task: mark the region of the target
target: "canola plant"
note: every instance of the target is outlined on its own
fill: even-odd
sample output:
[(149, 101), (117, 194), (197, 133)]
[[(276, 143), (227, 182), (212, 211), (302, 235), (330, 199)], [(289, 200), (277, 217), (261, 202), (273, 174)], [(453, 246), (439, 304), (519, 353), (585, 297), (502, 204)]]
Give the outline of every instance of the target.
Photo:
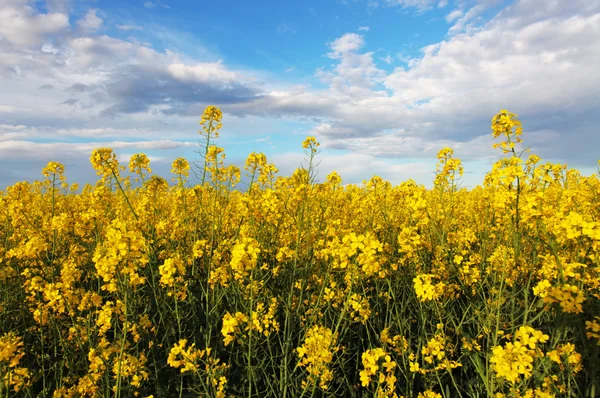
[(313, 136), (304, 140), (305, 164), (288, 177), (281, 177), (263, 154), (251, 153), (243, 170), (233, 165), (225, 166), (225, 150), (214, 145), (222, 125), (220, 108), (208, 106), (200, 122), (199, 160), (191, 164), (182, 157), (172, 163), (172, 181), (153, 174), (146, 154), (133, 155), (126, 171), (110, 148), (94, 149), (90, 160), (100, 179), (93, 187), (67, 183), (63, 164), (51, 161), (43, 170), (43, 181), (17, 183), (0, 192), (0, 396), (47, 397), (430, 397), (595, 397), (600, 383), (600, 175), (585, 176), (565, 166), (541, 162), (541, 158), (522, 149), (522, 127), (515, 114), (503, 110), (492, 119), (492, 132), (502, 156), (479, 187), (469, 190), (459, 187), (464, 167), (449, 148), (441, 149), (433, 188), (427, 189), (410, 180), (395, 187), (376, 176), (360, 185), (345, 185), (335, 171), (320, 183), (314, 177), (320, 146)]

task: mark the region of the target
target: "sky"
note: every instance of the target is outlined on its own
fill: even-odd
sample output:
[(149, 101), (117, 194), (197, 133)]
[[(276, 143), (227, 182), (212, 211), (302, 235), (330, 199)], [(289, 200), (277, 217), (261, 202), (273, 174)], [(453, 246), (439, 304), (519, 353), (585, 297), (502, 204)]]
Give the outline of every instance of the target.
[(461, 184), (470, 189), (481, 183), (494, 162), (503, 155), (492, 148), (491, 118), (503, 108), (519, 115), (524, 127), (524, 144), (545, 161), (566, 164), (588, 175), (595, 172), (600, 154), (600, 13), (600, 2), (586, 0), (234, 0), (220, 2), (200, 0), (0, 0), (0, 190), (19, 181), (42, 179), (41, 170), (50, 160), (64, 163), (68, 182), (93, 183), (97, 178), (88, 160), (94, 147), (111, 147), (125, 166), (133, 153), (146, 153), (154, 172), (167, 178), (174, 158), (197, 159), (198, 119), (208, 104), (223, 109), (223, 127), (217, 144), (225, 149), (227, 162), (241, 166), (250, 152), (261, 152), (287, 176), (303, 163), (302, 140), (312, 134), (321, 143), (317, 178), (321, 180), (335, 169), (346, 183), (360, 183), (376, 174), (396, 185), (410, 178), (431, 187), (439, 149), (451, 147), (466, 169)]

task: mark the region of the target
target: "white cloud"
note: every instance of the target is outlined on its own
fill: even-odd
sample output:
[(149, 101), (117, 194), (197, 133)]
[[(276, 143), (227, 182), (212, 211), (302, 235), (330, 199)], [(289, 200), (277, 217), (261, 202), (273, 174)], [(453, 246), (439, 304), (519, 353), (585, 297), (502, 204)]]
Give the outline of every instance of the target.
[(359, 31), (363, 32), (367, 32), (371, 29), (370, 28), (369, 26), (360, 26), (358, 29)]
[(119, 30), (127, 31), (138, 30), (143, 30), (143, 28), (139, 26), (131, 25), (124, 25), (118, 24), (116, 25)]
[(437, 0), (383, 0), (383, 4), (390, 6), (399, 6), (403, 8), (416, 8), (418, 12), (423, 12), (433, 7), (438, 3), (439, 7), (444, 7), (447, 0), (439, 0), (439, 4)]
[(90, 9), (82, 19), (77, 22), (78, 27), (85, 33), (91, 33), (96, 31), (100, 29), (103, 23), (103, 19), (97, 16), (97, 9)]
[(463, 11), (459, 9), (456, 9), (454, 10), (445, 16), (445, 20), (450, 23), (454, 21), (463, 16)]
[(379, 158), (434, 158), (441, 148), (451, 147), (464, 159), (473, 159), (494, 156), (495, 152), (492, 148), (493, 142), (489, 134), (479, 136), (465, 142), (458, 142), (454, 140), (423, 137), (412, 135), (412, 131), (402, 130), (371, 136), (348, 137), (346, 132), (340, 131), (341, 135), (337, 138), (332, 132), (335, 127), (321, 125), (315, 130), (317, 137), (323, 137), (324, 148), (343, 149)]
[(373, 60), (373, 52), (360, 54), (356, 51), (361, 49), (365, 44), (363, 36), (353, 33), (347, 33), (329, 44), (332, 52), (328, 53), (328, 57), (340, 61), (333, 71), (322, 69), (317, 71), (317, 77), (331, 86), (332, 90), (339, 94), (352, 95), (358, 98), (374, 94), (369, 91), (374, 85), (382, 80), (384, 76), (384, 72), (377, 68)]
[(71, 137), (91, 138), (96, 137), (128, 137), (132, 138), (137, 137), (147, 137), (154, 134), (147, 129), (118, 129), (110, 127), (105, 127), (103, 128), (80, 128), (58, 129), (56, 130), (56, 134), (60, 136)]
[(12, 0), (0, 6), (0, 36), (9, 43), (16, 46), (35, 46), (41, 44), (45, 36), (49, 34), (56, 34), (69, 28), (69, 19), (67, 15), (59, 12), (41, 13), (36, 13), (33, 7), (29, 6), (27, 1), (16, 1)]
[(69, 182), (76, 182), (80, 184), (93, 183), (98, 178), (89, 161), (92, 150), (99, 147), (109, 147), (114, 150), (122, 164), (127, 164), (132, 153), (143, 152), (147, 154), (152, 163), (153, 172), (168, 179), (171, 161), (181, 156), (190, 148), (195, 147), (198, 143), (186, 142), (175, 142), (167, 140), (158, 140), (135, 142), (111, 141), (99, 141), (87, 143), (58, 142), (54, 143), (40, 143), (27, 140), (11, 140), (3, 141), (0, 135), (0, 167), (7, 171), (0, 175), (0, 187), (11, 185), (18, 181), (38, 179), (42, 178), (40, 171), (49, 161), (57, 161), (65, 164), (65, 174)]
[[(366, 50), (365, 36), (349, 32), (328, 43), (328, 65), (316, 71), (326, 88), (320, 89), (277, 82), (266, 75), (233, 68), (213, 57), (195, 59), (170, 51), (159, 52), (147, 45), (91, 32), (84, 38), (80, 29), (69, 30), (67, 14), (62, 28), (36, 27), (37, 22), (52, 15), (40, 13), (26, 3), (13, 1), (0, 5), (0, 20), (10, 14), (6, 10), (18, 9), (22, 24), (0, 24), (0, 86), (4, 92), (1, 100), (0, 159), (22, 160), (61, 159), (64, 153), (76, 153), (74, 164), (80, 165), (94, 145), (104, 145), (134, 151), (146, 145), (148, 151), (181, 150), (189, 147), (175, 142), (195, 133), (197, 118), (207, 104), (220, 104), (226, 114), (225, 127), (233, 114), (240, 131), (250, 116), (270, 122), (292, 119), (310, 125), (306, 130), (317, 135), (328, 152), (340, 149), (351, 152), (332, 167), (348, 162), (365, 165), (365, 178), (374, 173), (385, 173), (383, 165), (398, 167), (396, 157), (432, 159), (442, 146), (454, 147), (458, 158), (475, 159), (490, 156), (489, 118), (506, 107), (524, 117), (525, 139), (542, 156), (582, 163), (594, 158), (600, 139), (595, 128), (600, 121), (600, 81), (595, 77), (600, 66), (600, 4), (583, 0), (549, 1), (543, 8), (534, 0), (518, 0), (488, 22), (480, 23), (481, 10), (471, 2), (462, 2), (446, 18), (453, 25), (446, 40), (422, 48), (420, 57), (404, 58), (406, 65), (391, 72), (376, 67), (373, 52)], [(439, 2), (415, 1), (394, 2), (399, 7), (435, 7)], [(63, 143), (31, 144), (40, 137), (68, 141)], [(91, 139), (96, 143), (81, 144), (73, 141)], [(153, 144), (126, 142), (142, 139)], [(363, 173), (348, 169), (350, 175)], [(152, 155), (165, 158), (163, 153)]]
[(393, 59), (390, 54), (388, 54), (384, 57), (380, 57), (379, 59), (388, 64), (391, 64), (393, 60)]
[(28, 110), (26, 109), (20, 108), (8, 105), (0, 105), (0, 113), (11, 113), (20, 111), (24, 110)]
[(185, 147), (197, 147), (197, 142), (178, 142), (167, 140), (139, 141), (132, 142), (116, 141), (100, 141), (84, 143), (59, 142), (51, 143), (41, 143), (29, 141), (9, 140), (0, 143), (0, 155), (6, 159), (11, 159), (20, 158), (24, 156), (28, 157), (37, 156), (48, 157), (43, 153), (56, 155), (64, 153), (71, 154), (77, 153), (89, 155), (95, 148), (104, 147), (108, 147), (114, 150), (123, 149), (152, 150), (167, 150)]
[(28, 138), (35, 134), (36, 130), (35, 128), (31, 128), (25, 125), (20, 125), (0, 124), (0, 142), (5, 141), (21, 140), (22, 139)]
[[(399, 68), (389, 75), (373, 66), (371, 53), (360, 53), (365, 40), (357, 34), (345, 34), (330, 45), (332, 52), (327, 55), (339, 62), (333, 69), (320, 69), (317, 74), (330, 88), (318, 93), (305, 92), (271, 95), (261, 108), (275, 113), (296, 110), (321, 116), (325, 121), (312, 131), (320, 136), (324, 146), (385, 157), (404, 156), (433, 156), (442, 146), (452, 146), (464, 158), (474, 158), (493, 155), (489, 133), (489, 118), (505, 107), (524, 115), (526, 129), (551, 128), (550, 116), (560, 112), (562, 121), (579, 140), (570, 139), (566, 132), (558, 133), (563, 150), (562, 155), (554, 152), (540, 140), (530, 139), (534, 150), (540, 150), (542, 155), (576, 159), (581, 162), (594, 156), (583, 142), (591, 142), (593, 121), (599, 120), (599, 105), (600, 82), (596, 79), (594, 70), (599, 68), (600, 38), (600, 12), (581, 1), (578, 6), (560, 7), (556, 3), (532, 17), (533, 2), (522, 1), (502, 11), (496, 18), (474, 31), (457, 34), (444, 41), (422, 48), (423, 57), (408, 59), (407, 68)], [(392, 94), (375, 89), (381, 81)]]
[(45, 0), (45, 4), (47, 9), (51, 12), (58, 12), (68, 14), (69, 11), (71, 7), (71, 0)]
[(364, 43), (364, 39), (361, 35), (354, 33), (347, 33), (339, 38), (335, 40), (329, 45), (332, 51), (329, 55), (330, 57), (335, 59), (340, 58), (346, 53), (353, 52), (363, 47)]
[(561, 21), (549, 20), (508, 30), (503, 20), (492, 21), (486, 28), (471, 35), (459, 35), (438, 44), (423, 49), (424, 56), (408, 70), (398, 70), (386, 78), (386, 86), (395, 91), (396, 95), (408, 102), (432, 99), (427, 107), (433, 109), (448, 106), (455, 108), (457, 98), (461, 97), (460, 107), (467, 108), (479, 108), (486, 103), (503, 104), (529, 109), (543, 105), (564, 106), (564, 98), (568, 96), (581, 103), (598, 92), (599, 84), (596, 80), (587, 78), (598, 65), (598, 58), (594, 55), (600, 51), (600, 13), (589, 16), (575, 16)]
[[(402, 164), (389, 160), (384, 160), (368, 154), (356, 153), (339, 154), (330, 152), (320, 154), (318, 158), (319, 164), (317, 168), (317, 180), (321, 182), (325, 181), (328, 174), (335, 171), (341, 176), (343, 184), (361, 184), (362, 181), (369, 180), (372, 176), (377, 175), (393, 184), (399, 184), (409, 179), (427, 182), (433, 180), (433, 173), (435, 166), (424, 161), (414, 162), (410, 164)], [(278, 154), (269, 158), (269, 162), (274, 163), (280, 171), (279, 175), (291, 175), (295, 169), (305, 163), (303, 153), (293, 152)]]
[(235, 73), (228, 70), (223, 66), (221, 61), (214, 63), (204, 63), (193, 65), (187, 65), (179, 63), (169, 65), (167, 69), (172, 76), (179, 80), (186, 81), (198, 81), (202, 82), (209, 81), (215, 81), (230, 82), (236, 80), (237, 77)]
[[(477, 20), (477, 17), (485, 11), (489, 7), (493, 4), (484, 2), (474, 6), (457, 18), (455, 23), (449, 30), (449, 34), (456, 34), (461, 32), (470, 27), (472, 23)], [(449, 16), (445, 16), (447, 21)]]
[[(121, 154), (117, 156), (118, 163), (125, 164), (123, 165), (128, 164), (131, 159), (135, 154), (133, 153), (124, 153), (126, 154)], [(164, 157), (156, 156), (147, 156), (148, 160), (153, 164), (158, 163), (163, 163), (167, 161), (168, 160)]]

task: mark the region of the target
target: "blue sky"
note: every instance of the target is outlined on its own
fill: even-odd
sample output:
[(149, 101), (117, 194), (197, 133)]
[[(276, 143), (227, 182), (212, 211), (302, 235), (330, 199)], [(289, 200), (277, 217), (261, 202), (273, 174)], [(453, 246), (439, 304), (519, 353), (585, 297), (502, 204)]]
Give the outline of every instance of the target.
[(88, 159), (93, 147), (111, 146), (125, 163), (133, 153), (143, 152), (150, 156), (154, 171), (167, 177), (172, 160), (181, 155), (193, 160), (199, 116), (206, 105), (220, 105), (225, 115), (220, 145), (225, 148), (228, 161), (240, 165), (250, 151), (264, 152), (286, 176), (302, 163), (301, 141), (308, 135), (315, 135), (322, 145), (320, 176), (337, 169), (346, 183), (358, 183), (376, 174), (396, 184), (410, 178), (430, 187), (438, 151), (448, 145), (465, 164), (464, 186), (479, 185), (499, 154), (491, 148), (490, 119), (504, 107), (520, 115), (525, 126), (525, 143), (545, 160), (568, 164), (588, 175), (595, 171), (600, 138), (596, 127), (600, 121), (600, 80), (595, 77), (600, 67), (600, 4), (586, 0), (455, 0), (403, 0), (239, 1), (221, 2), (170, 0), (127, 1), (77, 0), (3, 0), (0, 9), (0, 189), (17, 181), (39, 179), (41, 169), (50, 159), (65, 163), (68, 180), (84, 183), (96, 180)]

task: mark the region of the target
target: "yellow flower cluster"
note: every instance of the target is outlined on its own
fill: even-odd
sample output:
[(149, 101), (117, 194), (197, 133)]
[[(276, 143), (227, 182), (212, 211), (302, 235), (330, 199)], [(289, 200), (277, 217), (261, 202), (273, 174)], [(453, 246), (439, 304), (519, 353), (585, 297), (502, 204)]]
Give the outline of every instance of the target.
[(240, 334), (242, 325), (248, 322), (248, 317), (240, 312), (236, 312), (234, 316), (227, 312), (223, 317), (222, 323), (222, 327), (221, 332), (224, 338), (224, 343), (226, 346), (235, 341), (236, 334)]
[(544, 293), (544, 302), (549, 303), (558, 303), (563, 311), (569, 313), (579, 313), (583, 312), (582, 304), (585, 300), (583, 293), (577, 285), (565, 284), (564, 285), (555, 287), (548, 288)]
[(96, 170), (98, 175), (102, 175), (104, 177), (115, 176), (119, 176), (120, 171), (123, 171), (125, 168), (119, 165), (116, 155), (111, 148), (101, 148), (93, 150), (90, 161), (94, 169)]
[(384, 328), (380, 334), (380, 338), (381, 342), (389, 346), (396, 354), (403, 355), (408, 349), (408, 343), (407, 339), (403, 336), (399, 335), (390, 336), (390, 328)]
[(522, 142), (521, 136), (523, 131), (521, 122), (517, 119), (517, 115), (502, 109), (499, 114), (492, 119), (492, 133), (494, 138), (504, 136), (505, 140), (498, 144), (494, 144), (494, 148), (499, 147), (506, 153), (515, 147), (515, 144)]
[(514, 384), (524, 379), (527, 379), (532, 376), (534, 360), (545, 354), (536, 346), (540, 343), (548, 342), (549, 336), (538, 330), (536, 330), (529, 326), (521, 326), (515, 334), (515, 342), (508, 342), (503, 346), (496, 346), (491, 349), (493, 354), (490, 360), (498, 377), (503, 378), (509, 382)]
[(386, 351), (381, 348), (370, 349), (364, 352), (361, 357), (363, 369), (359, 374), (362, 386), (367, 387), (374, 378), (378, 386), (374, 396), (382, 398), (397, 398), (398, 396), (395, 392), (395, 384), (397, 380), (394, 374), (397, 364)]
[(436, 177), (434, 183), (435, 187), (444, 187), (453, 184), (457, 176), (462, 178), (464, 171), (461, 161), (452, 157), (454, 151), (450, 148), (443, 148), (437, 155), (439, 161), (436, 168)]
[(230, 266), (234, 274), (234, 279), (237, 281), (247, 278), (252, 270), (256, 267), (258, 256), (261, 251), (257, 241), (253, 238), (248, 237), (244, 237), (233, 247), (232, 252)]
[(222, 126), (222, 112), (219, 107), (214, 106), (210, 106), (205, 109), (202, 115), (199, 124), (202, 125), (202, 129), (201, 133), (208, 135), (213, 134), (215, 135), (212, 138), (218, 138), (218, 131)]
[(195, 343), (186, 348), (187, 343), (187, 339), (182, 339), (175, 345), (170, 350), (167, 362), (172, 368), (180, 368), (181, 373), (198, 371), (197, 362), (205, 356), (210, 356), (211, 352), (209, 348), (202, 350), (195, 348)]
[(364, 325), (370, 317), (371, 313), (368, 300), (356, 293), (352, 294), (348, 300), (348, 304), (350, 309), (350, 316), (354, 322), (360, 322)]
[(547, 357), (559, 365), (561, 370), (567, 369), (569, 372), (576, 373), (582, 370), (581, 356), (582, 355), (576, 352), (574, 344), (568, 343), (558, 345), (556, 349), (546, 353)]
[[(117, 357), (114, 361), (112, 369), (113, 379), (117, 379), (119, 377), (128, 378), (131, 386), (139, 388), (142, 382), (148, 379), (148, 373), (145, 367), (147, 360), (146, 356), (142, 353), (137, 357), (127, 353), (124, 353), (121, 357)], [(117, 387), (116, 384), (113, 388), (113, 392), (117, 393)]]
[(419, 393), (418, 398), (442, 398), (442, 395), (431, 390), (428, 390), (422, 393)]
[(227, 383), (227, 379), (224, 375), (230, 366), (213, 357), (211, 347), (204, 350), (200, 350), (195, 347), (195, 343), (187, 347), (187, 339), (182, 339), (171, 348), (167, 361), (168, 365), (174, 368), (180, 368), (180, 373), (191, 373), (196, 374), (203, 373), (207, 383), (212, 387), (214, 396), (220, 398), (225, 398), (225, 388)]
[(425, 302), (439, 299), (442, 295), (444, 293), (445, 283), (443, 282), (432, 283), (432, 280), (438, 276), (431, 274), (421, 274), (416, 276), (413, 280), (414, 285), (414, 289), (418, 299), (422, 302)]
[(128, 380), (129, 384), (136, 389), (140, 387), (143, 381), (148, 379), (148, 372), (145, 366), (147, 362), (147, 357), (142, 353), (135, 355), (122, 351), (120, 347), (109, 342), (106, 338), (102, 338), (96, 347), (90, 348), (87, 357), (89, 363), (88, 372), (86, 376), (79, 379), (78, 383), (69, 388), (64, 390), (63, 396), (96, 396), (101, 390), (100, 384), (102, 379), (112, 373), (112, 379), (116, 382), (111, 386), (114, 393), (119, 392), (119, 384), (123, 385), (123, 380)]
[(150, 166), (150, 161), (148, 157), (142, 153), (135, 154), (130, 158), (129, 167), (129, 171), (137, 174), (143, 179), (146, 173), (152, 173)]
[(343, 184), (339, 174), (319, 175), (319, 144), (315, 137), (306, 137), (303, 162), (290, 176), (282, 176), (262, 153), (250, 153), (243, 169), (226, 162), (225, 150), (216, 144), (223, 116), (220, 108), (210, 106), (203, 112), (197, 161), (178, 158), (171, 164), (172, 182), (153, 173), (148, 155), (133, 154), (127, 169), (119, 164), (117, 154), (107, 147), (94, 150), (89, 161), (100, 176), (94, 185), (67, 184), (65, 167), (56, 161), (46, 164), (40, 181), (15, 183), (0, 193), (0, 395), (72, 397), (225, 396), (225, 390), (239, 396), (370, 395), (384, 397), (496, 396), (519, 397), (588, 396), (600, 389), (596, 370), (600, 325), (600, 174), (585, 176), (565, 165), (548, 163), (521, 149), (522, 127), (515, 114), (503, 110), (492, 119), (492, 132), (502, 153), (481, 185), (468, 190), (461, 186), (462, 164), (450, 147), (440, 151), (432, 190), (409, 180), (395, 186), (376, 175), (360, 184)]
[(98, 276), (102, 278), (104, 282), (102, 289), (111, 292), (116, 292), (118, 288), (117, 283), (123, 283), (134, 288), (139, 285), (145, 283), (146, 278), (140, 275), (140, 268), (143, 268), (149, 261), (148, 257), (145, 253), (146, 242), (141, 232), (133, 228), (124, 221), (118, 220), (113, 220), (107, 230), (105, 236), (105, 240), (102, 246), (98, 246), (92, 259), (95, 264)]
[(587, 331), (586, 334), (589, 339), (590, 339), (594, 338), (598, 340), (598, 345), (600, 345), (600, 316), (595, 316), (593, 321), (587, 321), (585, 322)]
[(351, 279), (357, 277), (369, 279), (374, 276), (381, 278), (385, 278), (389, 271), (383, 267), (387, 262), (386, 258), (383, 254), (383, 245), (372, 233), (358, 234), (352, 232), (345, 235), (340, 239), (334, 236), (325, 245), (318, 253), (319, 258), (331, 258), (333, 261), (333, 267), (341, 269), (348, 270), (347, 279)]
[(186, 178), (189, 177), (190, 166), (188, 162), (185, 158), (180, 157), (173, 161), (172, 166), (171, 172), (177, 176), (173, 178), (173, 181), (178, 180), (182, 183), (184, 183)]
[(278, 302), (276, 298), (271, 298), (268, 309), (263, 302), (258, 302), (251, 314), (250, 319), (250, 327), (252, 331), (255, 331), (267, 337), (272, 333), (278, 331), (280, 326), (278, 322), (275, 318), (278, 306)]
[(159, 273), (161, 277), (159, 281), (161, 285), (168, 289), (168, 296), (175, 295), (176, 299), (181, 300), (185, 300), (187, 293), (187, 283), (184, 278), (186, 274), (186, 267), (184, 261), (178, 256), (165, 259), (164, 263), (159, 266)]
[(309, 374), (308, 379), (308, 383), (317, 383), (320, 388), (325, 390), (328, 389), (328, 385), (332, 380), (334, 376), (330, 366), (333, 361), (333, 356), (340, 349), (336, 344), (336, 338), (331, 329), (317, 324), (307, 331), (304, 342), (301, 346), (296, 348), (299, 359), (298, 366), (305, 367)]
[(436, 327), (438, 331), (432, 338), (428, 340), (426, 345), (422, 346), (420, 352), (423, 363), (423, 368), (417, 360), (417, 355), (413, 352), (408, 355), (410, 372), (415, 373), (419, 373), (423, 375), (434, 374), (439, 371), (451, 372), (453, 369), (463, 366), (459, 361), (450, 360), (447, 356), (447, 352), (450, 353), (454, 351), (453, 345), (447, 342), (447, 338), (441, 331), (443, 328), (443, 324), (438, 324)]
[(315, 137), (313, 136), (309, 136), (303, 141), (302, 146), (305, 149), (309, 149), (314, 152), (318, 146), (320, 146), (321, 145), (317, 142)]
[(28, 386), (30, 380), (30, 373), (28, 369), (19, 365), (24, 355), (22, 338), (11, 332), (3, 334), (0, 338), (0, 390), (7, 391), (11, 389), (17, 392)]

